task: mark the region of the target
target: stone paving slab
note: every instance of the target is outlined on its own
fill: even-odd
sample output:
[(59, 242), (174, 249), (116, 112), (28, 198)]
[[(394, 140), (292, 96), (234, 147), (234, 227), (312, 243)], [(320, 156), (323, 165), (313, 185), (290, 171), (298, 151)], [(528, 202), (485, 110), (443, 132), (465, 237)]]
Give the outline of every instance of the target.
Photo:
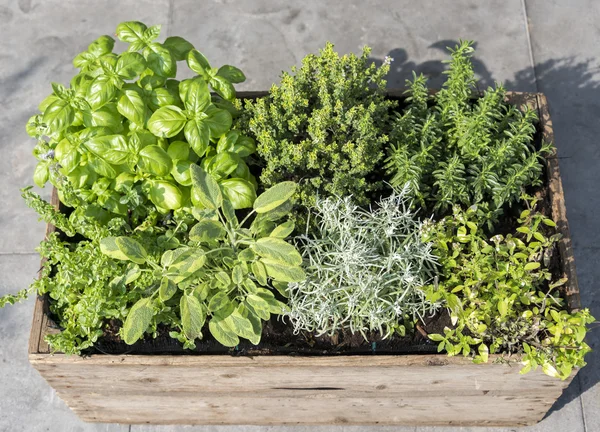
[[(600, 278), (600, 190), (598, 186), (598, 175), (600, 164), (600, 124), (598, 120), (600, 115), (600, 47), (597, 42), (600, 18), (600, 5), (594, 0), (555, 1), (527, 0), (526, 5), (529, 18), (533, 55), (536, 62), (536, 76), (539, 89), (548, 96), (559, 155), (568, 216), (574, 247), (576, 265), (583, 307), (589, 307), (596, 318), (600, 320), (600, 288), (597, 282)], [(589, 335), (588, 342), (595, 351), (587, 356), (588, 366), (582, 370), (573, 386), (580, 392), (586, 430), (590, 431), (600, 431), (600, 329), (597, 325)]]

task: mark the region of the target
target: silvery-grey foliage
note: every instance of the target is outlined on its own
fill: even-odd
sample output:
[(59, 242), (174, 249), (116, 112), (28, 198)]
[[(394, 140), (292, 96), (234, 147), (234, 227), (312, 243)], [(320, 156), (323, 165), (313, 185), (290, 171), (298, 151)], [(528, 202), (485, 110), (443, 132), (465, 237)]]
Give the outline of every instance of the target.
[(436, 258), (432, 253), (432, 244), (422, 241), (422, 224), (410, 208), (408, 185), (401, 190), (394, 191), (391, 196), (384, 198), (371, 210), (365, 210), (353, 204), (351, 197), (318, 199), (311, 217), (317, 217), (317, 233), (311, 236), (303, 235), (295, 238), (303, 257), (307, 277), (304, 282), (290, 284), (289, 289), (291, 311), (289, 315), (296, 330), (315, 331), (319, 334), (332, 333), (346, 328), (353, 333), (360, 332), (366, 339), (366, 332), (376, 330), (385, 337), (389, 336), (403, 321), (406, 316), (418, 318), (432, 312), (437, 306), (427, 302), (420, 288), (430, 282), (435, 272)]

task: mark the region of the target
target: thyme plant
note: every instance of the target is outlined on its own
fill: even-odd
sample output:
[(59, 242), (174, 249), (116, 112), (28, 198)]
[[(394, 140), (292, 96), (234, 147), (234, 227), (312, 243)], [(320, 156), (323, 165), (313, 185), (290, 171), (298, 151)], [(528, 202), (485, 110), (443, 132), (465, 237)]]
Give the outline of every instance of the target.
[(247, 127), (257, 140), (257, 151), (265, 163), (261, 175), (261, 180), (267, 187), (286, 179), (299, 183), (299, 195), (301, 204), (312, 206), (318, 193), (322, 196), (344, 196), (352, 195), (354, 200), (361, 205), (369, 204), (369, 192), (381, 188), (380, 179), (371, 176), (384, 156), (383, 147), (388, 141), (386, 125), (393, 102), (385, 99), (384, 92), (386, 82), (384, 78), (389, 69), (389, 62), (378, 68), (368, 60), (370, 49), (365, 47), (361, 56), (351, 55), (338, 56), (332, 44), (328, 43), (319, 55), (309, 55), (305, 57), (300, 68), (292, 67), (292, 74), (283, 73), (280, 85), (273, 85), (266, 97), (245, 103), (248, 114)]
[(474, 99), (476, 82), (471, 60), (473, 52), (472, 43), (465, 41), (451, 50), (447, 80), (441, 90), (433, 96), (429, 94), (425, 77), (415, 75), (413, 81), (407, 81), (409, 106), (392, 122), (391, 144), (388, 148), (386, 166), (392, 185), (411, 184), (414, 197), (419, 204), (442, 215), (456, 204), (470, 205), (480, 203), (480, 208), (488, 208), (490, 219), (495, 219), (502, 211), (503, 205), (517, 202), (524, 187), (541, 184), (542, 165), (540, 160), (553, 148), (548, 144), (537, 150), (533, 147), (534, 123), (537, 119), (534, 111), (524, 107), (520, 108), (504, 103), (505, 91), (501, 85), (485, 90), (479, 99)]
[(421, 240), (421, 224), (410, 209), (407, 186), (378, 202), (375, 209), (364, 210), (353, 203), (351, 197), (339, 198), (318, 198), (311, 214), (317, 219), (316, 230), (312, 236), (304, 235), (295, 238), (305, 261), (306, 280), (289, 284), (289, 304), (291, 308), (289, 315), (296, 331), (315, 331), (319, 334), (348, 330), (353, 333), (359, 332), (367, 339), (366, 332), (377, 331), (384, 337), (388, 337), (395, 331), (404, 332), (403, 322), (406, 317), (413, 319), (431, 313), (436, 306), (426, 299), (420, 288), (428, 283), (435, 274), (436, 258), (432, 252), (432, 245)]

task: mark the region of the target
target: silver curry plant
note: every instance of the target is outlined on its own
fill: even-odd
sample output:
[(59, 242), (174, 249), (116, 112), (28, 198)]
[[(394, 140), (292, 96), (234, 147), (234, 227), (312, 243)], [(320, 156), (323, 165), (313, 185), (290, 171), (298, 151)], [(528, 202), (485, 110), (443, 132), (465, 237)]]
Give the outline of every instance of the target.
[(379, 331), (384, 338), (396, 331), (403, 334), (405, 330), (403, 321), (410, 322), (433, 312), (438, 306), (427, 301), (421, 288), (432, 280), (435, 272), (436, 258), (432, 252), (432, 245), (422, 241), (422, 224), (411, 210), (408, 186), (400, 190), (396, 190), (388, 197), (380, 200), (375, 208), (365, 210), (353, 204), (351, 197), (339, 198), (317, 199), (312, 216), (317, 218), (316, 234), (296, 236), (296, 241), (303, 256), (307, 278), (303, 282), (289, 284), (290, 318), (296, 331), (315, 331), (319, 334), (332, 334), (341, 330), (348, 330), (353, 333), (360, 332), (366, 339), (368, 331)]

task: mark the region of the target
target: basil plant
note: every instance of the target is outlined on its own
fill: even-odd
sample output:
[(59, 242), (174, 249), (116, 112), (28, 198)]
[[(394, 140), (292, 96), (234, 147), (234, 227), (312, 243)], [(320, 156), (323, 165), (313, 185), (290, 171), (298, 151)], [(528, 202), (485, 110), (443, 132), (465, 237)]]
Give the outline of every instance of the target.
[(288, 283), (303, 281), (305, 276), (301, 267), (302, 258), (294, 246), (284, 240), (295, 229), (292, 222), (276, 223), (288, 214), (291, 207), (290, 200), (296, 190), (296, 184), (292, 182), (278, 183), (256, 198), (247, 197), (253, 208), (240, 222), (236, 216), (234, 201), (213, 175), (197, 165), (191, 165), (190, 172), (192, 187), (198, 203), (193, 212), (196, 222), (187, 233), (187, 243), (175, 242), (170, 249), (168, 243), (162, 242), (168, 249), (161, 253), (150, 254), (136, 238), (124, 236), (103, 238), (100, 245), (103, 253), (116, 259), (131, 261), (133, 268), (123, 277), (132, 280), (143, 272), (150, 272), (155, 280), (152, 290), (132, 306), (121, 331), (121, 336), (126, 343), (133, 344), (146, 332), (165, 310), (179, 307), (180, 319), (177, 331), (172, 331), (170, 335), (183, 343), (185, 348), (193, 348), (195, 340), (203, 337), (203, 327), (208, 320), (208, 330), (218, 342), (227, 347), (235, 347), (243, 337), (255, 345), (261, 341), (262, 320), (268, 320), (272, 314), (282, 314), (289, 311), (288, 305), (277, 300), (274, 289), (285, 293)]
[[(38, 140), (34, 153), (39, 161), (34, 174), (35, 183), (43, 187), (48, 181), (58, 188), (61, 201), (74, 207), (81, 203), (70, 202), (61, 190), (66, 180), (71, 184), (78, 200), (88, 203), (88, 214), (107, 221), (112, 213), (132, 217), (134, 223), (157, 211), (164, 214), (181, 208), (190, 212), (195, 201), (191, 189), (190, 166), (199, 162), (205, 171), (212, 173), (235, 209), (252, 206), (251, 198), (255, 196), (256, 182), (244, 159), (255, 151), (254, 141), (231, 129), (232, 119), (237, 113), (232, 102), (235, 98), (234, 84), (245, 80), (244, 74), (237, 68), (227, 65), (218, 69), (212, 68), (204, 56), (182, 37), (169, 37), (162, 43), (156, 41), (161, 26), (148, 27), (140, 22), (124, 22), (117, 27), (116, 34), (120, 40), (130, 44), (125, 52), (118, 54), (113, 52), (115, 41), (111, 36), (102, 36), (89, 45), (88, 49), (76, 56), (72, 63), (80, 70), (67, 87), (57, 83), (52, 83), (53, 93), (39, 104), (40, 113), (28, 120), (27, 132)], [(176, 80), (177, 61), (184, 61), (198, 76), (182, 81)], [(216, 93), (211, 95), (209, 87)]]

